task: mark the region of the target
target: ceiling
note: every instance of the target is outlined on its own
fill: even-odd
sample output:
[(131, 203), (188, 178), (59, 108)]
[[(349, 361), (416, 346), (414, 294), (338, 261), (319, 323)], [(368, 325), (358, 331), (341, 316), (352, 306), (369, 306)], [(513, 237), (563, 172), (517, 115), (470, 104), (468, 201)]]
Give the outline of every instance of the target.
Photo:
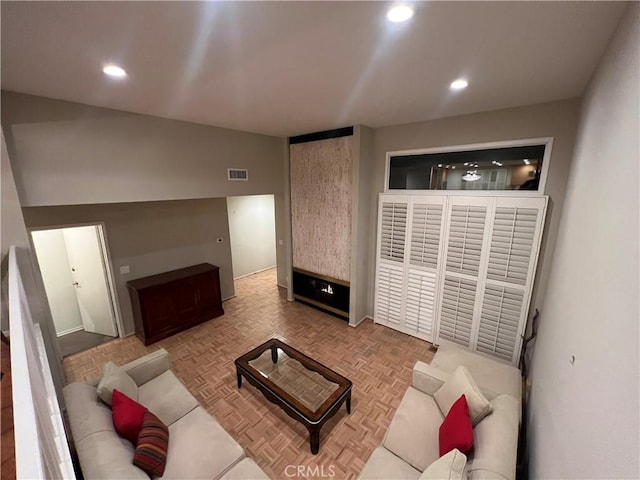
[[(378, 127), (581, 96), (627, 4), (612, 2), (417, 2), (414, 17), (404, 24), (391, 24), (384, 18), (391, 2), (1, 2), (1, 84), (3, 89), (135, 112), (278, 136), (290, 136), (356, 124)], [(118, 81), (104, 76), (101, 69), (109, 61), (125, 67), (129, 77)], [(450, 81), (466, 76), (470, 87), (458, 93), (449, 92)]]

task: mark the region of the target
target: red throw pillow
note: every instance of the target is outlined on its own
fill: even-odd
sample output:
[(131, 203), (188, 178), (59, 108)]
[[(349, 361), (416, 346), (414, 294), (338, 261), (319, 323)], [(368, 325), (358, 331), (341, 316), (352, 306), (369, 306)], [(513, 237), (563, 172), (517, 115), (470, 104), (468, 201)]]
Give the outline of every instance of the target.
[(112, 418), (115, 429), (119, 435), (128, 440), (135, 446), (138, 440), (138, 436), (142, 427), (144, 416), (147, 411), (147, 408), (133, 400), (115, 388), (112, 395)]
[(439, 430), (439, 451), (441, 457), (456, 448), (466, 455), (472, 450), (474, 441), (473, 428), (471, 423), (467, 401), (465, 395), (461, 395), (461, 397), (452, 405)]
[(161, 477), (164, 472), (167, 458), (169, 438), (169, 431), (166, 425), (161, 421), (151, 412), (146, 412), (144, 418), (143, 425), (139, 435), (134, 457), (133, 464), (143, 470), (151, 476), (157, 477)]

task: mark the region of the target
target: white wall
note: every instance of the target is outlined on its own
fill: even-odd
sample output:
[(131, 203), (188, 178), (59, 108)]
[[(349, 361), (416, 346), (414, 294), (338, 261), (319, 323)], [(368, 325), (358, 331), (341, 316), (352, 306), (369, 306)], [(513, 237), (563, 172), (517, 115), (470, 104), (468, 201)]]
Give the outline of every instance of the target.
[(32, 231), (32, 237), (46, 292), (56, 332), (58, 336), (75, 331), (82, 327), (82, 320), (78, 306), (75, 289), (73, 282), (63, 230), (57, 230)]
[(639, 220), (639, 160), (640, 52), (639, 3), (633, 3), (628, 9), (591, 82), (584, 100), (575, 151), (545, 303), (541, 311), (541, 322), (534, 352), (528, 429), (530, 460), (530, 478), (639, 478), (639, 389)]
[(233, 271), (233, 277), (237, 278), (276, 266), (276, 237), (275, 230), (274, 195), (256, 195), (253, 196), (227, 197), (227, 204)]

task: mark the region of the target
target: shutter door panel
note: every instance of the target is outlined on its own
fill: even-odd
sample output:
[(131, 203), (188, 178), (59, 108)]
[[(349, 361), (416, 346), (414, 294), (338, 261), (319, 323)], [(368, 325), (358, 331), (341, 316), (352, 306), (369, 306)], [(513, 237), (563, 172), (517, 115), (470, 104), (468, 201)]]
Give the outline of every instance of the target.
[(479, 270), (487, 210), (485, 206), (461, 205), (452, 205), (450, 210), (448, 246), (446, 260), (446, 271), (461, 273), (477, 276)]
[(415, 203), (413, 207), (411, 234), (410, 259), (410, 265), (429, 267), (437, 270), (440, 245), (440, 234), (442, 222), (443, 210), (443, 204), (421, 204)]
[(495, 210), (495, 215), (490, 247), (489, 260), (487, 271), (487, 279), (503, 281), (509, 283), (524, 286), (527, 282), (531, 266), (532, 254), (536, 238), (536, 234), (541, 208), (529, 208), (498, 206)]
[(404, 263), (405, 249), (405, 239), (406, 233), (408, 204), (405, 202), (382, 201), (380, 224), (380, 258), (400, 263)]
[(476, 280), (470, 280), (446, 274), (444, 282), (440, 310), (439, 337), (468, 347), (470, 346), (473, 320), (473, 316), (477, 284)]
[(485, 285), (476, 350), (513, 362), (515, 350), (519, 343), (519, 331), (522, 318), (524, 298), (524, 291), (496, 285)]
[(405, 327), (422, 335), (432, 338), (435, 306), (435, 297), (437, 282), (435, 273), (419, 271), (409, 271), (407, 279), (407, 291), (405, 313)]
[(378, 271), (378, 279), (376, 287), (376, 294), (375, 315), (376, 321), (393, 325), (400, 325), (402, 306), (403, 274), (403, 268), (394, 265), (384, 264), (380, 264)]

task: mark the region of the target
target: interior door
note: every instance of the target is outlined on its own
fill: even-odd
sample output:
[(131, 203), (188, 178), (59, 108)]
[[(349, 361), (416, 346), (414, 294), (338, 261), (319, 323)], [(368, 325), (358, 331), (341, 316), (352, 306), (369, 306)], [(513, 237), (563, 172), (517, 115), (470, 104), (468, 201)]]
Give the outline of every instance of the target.
[(65, 228), (63, 233), (72, 272), (73, 282), (85, 331), (111, 336), (117, 336), (116, 324), (107, 281), (102, 251), (96, 226)]

